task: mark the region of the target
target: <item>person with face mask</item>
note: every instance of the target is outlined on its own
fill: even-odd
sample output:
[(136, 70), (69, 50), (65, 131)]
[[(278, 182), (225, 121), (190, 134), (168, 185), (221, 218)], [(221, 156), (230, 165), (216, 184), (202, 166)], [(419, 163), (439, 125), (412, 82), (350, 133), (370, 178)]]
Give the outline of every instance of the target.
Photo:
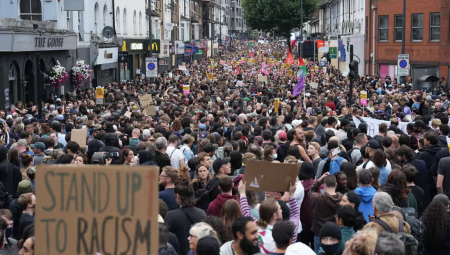
[(320, 231), (320, 243), (321, 251), (318, 255), (336, 255), (339, 248), (342, 240), (342, 236), (341, 231), (339, 227), (336, 223), (332, 222), (326, 222), (322, 227)]

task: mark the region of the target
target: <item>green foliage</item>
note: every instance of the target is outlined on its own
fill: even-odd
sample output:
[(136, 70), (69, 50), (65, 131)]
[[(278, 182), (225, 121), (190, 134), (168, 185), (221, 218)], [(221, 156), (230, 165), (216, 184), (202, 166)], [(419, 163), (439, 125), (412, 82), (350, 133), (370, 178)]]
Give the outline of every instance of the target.
[[(244, 17), (247, 23), (247, 25), (253, 29), (261, 30), (265, 32), (275, 32), (276, 34), (288, 36), (288, 37), (293, 28), (300, 28), (301, 16), (300, 0), (242, 0), (242, 6), (244, 13)], [(303, 11), (304, 15), (303, 20), (304, 22), (308, 21), (309, 17), (318, 7), (318, 0), (303, 0)]]

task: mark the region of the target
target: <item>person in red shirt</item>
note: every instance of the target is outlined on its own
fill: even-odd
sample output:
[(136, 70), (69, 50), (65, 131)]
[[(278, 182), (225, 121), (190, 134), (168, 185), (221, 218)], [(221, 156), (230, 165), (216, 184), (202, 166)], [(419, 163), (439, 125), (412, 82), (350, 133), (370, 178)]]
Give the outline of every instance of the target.
[(336, 107), (333, 101), (334, 101), (334, 97), (332, 95), (328, 95), (327, 99), (327, 103), (324, 105), (330, 108), (334, 111), (336, 111)]
[(226, 175), (219, 178), (219, 189), (220, 189), (222, 193), (218, 195), (216, 199), (209, 204), (207, 211), (207, 215), (213, 215), (219, 217), (221, 216), (221, 212), (223, 204), (229, 199), (233, 199), (237, 200), (238, 199), (236, 195), (232, 195), (233, 182), (231, 177), (227, 175)]

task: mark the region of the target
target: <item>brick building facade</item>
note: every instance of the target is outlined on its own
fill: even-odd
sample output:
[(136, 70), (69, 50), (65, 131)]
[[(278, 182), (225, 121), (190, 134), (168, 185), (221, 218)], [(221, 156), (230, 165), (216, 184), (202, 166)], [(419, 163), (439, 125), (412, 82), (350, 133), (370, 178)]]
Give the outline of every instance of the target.
[[(445, 77), (447, 82), (450, 75), (450, 0), (407, 0), (406, 10), (405, 39), (405, 53), (410, 55), (410, 63), (411, 67), (410, 72), (411, 81), (414, 89), (428, 88), (431, 84), (423, 81), (423, 77), (430, 76)], [(364, 65), (366, 74), (379, 74), (383, 76), (397, 77), (397, 55), (401, 53), (402, 43), (403, 0), (365, 0), (365, 44)]]

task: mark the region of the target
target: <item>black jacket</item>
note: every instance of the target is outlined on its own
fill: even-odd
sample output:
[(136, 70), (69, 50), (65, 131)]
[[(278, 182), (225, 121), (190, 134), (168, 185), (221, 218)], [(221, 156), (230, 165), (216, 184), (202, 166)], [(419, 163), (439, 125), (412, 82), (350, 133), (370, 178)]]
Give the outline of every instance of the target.
[(418, 157), (418, 159), (425, 161), (427, 167), (428, 185), (429, 195), (430, 199), (433, 197), (437, 194), (437, 190), (435, 182), (433, 176), (432, 172), (432, 168), (434, 161), (433, 159), (442, 148), (439, 145), (435, 144), (437, 145), (432, 145), (426, 148), (425, 149)]
[(170, 232), (174, 233), (177, 237), (180, 245), (181, 254), (186, 254), (190, 251), (188, 239), (191, 226), (198, 222), (202, 222), (206, 217), (206, 212), (196, 207), (181, 207), (181, 208), (174, 210), (168, 212), (166, 216), (165, 222)]
[(14, 164), (10, 163), (7, 159), (7, 155), (8, 149), (4, 146), (0, 146), (0, 180), (5, 188), (5, 190), (15, 198), (18, 197), (17, 190), (19, 182), (22, 181), (22, 175), (19, 168)]
[(139, 165), (142, 166), (156, 166), (156, 164), (152, 159), (153, 156), (151, 152), (146, 150), (140, 150), (139, 152), (138, 150), (139, 160)]
[(160, 168), (160, 174), (161, 172), (163, 167), (172, 165), (171, 164), (171, 161), (168, 155), (164, 153), (158, 152), (160, 151), (155, 151), (155, 154), (152, 159)]

